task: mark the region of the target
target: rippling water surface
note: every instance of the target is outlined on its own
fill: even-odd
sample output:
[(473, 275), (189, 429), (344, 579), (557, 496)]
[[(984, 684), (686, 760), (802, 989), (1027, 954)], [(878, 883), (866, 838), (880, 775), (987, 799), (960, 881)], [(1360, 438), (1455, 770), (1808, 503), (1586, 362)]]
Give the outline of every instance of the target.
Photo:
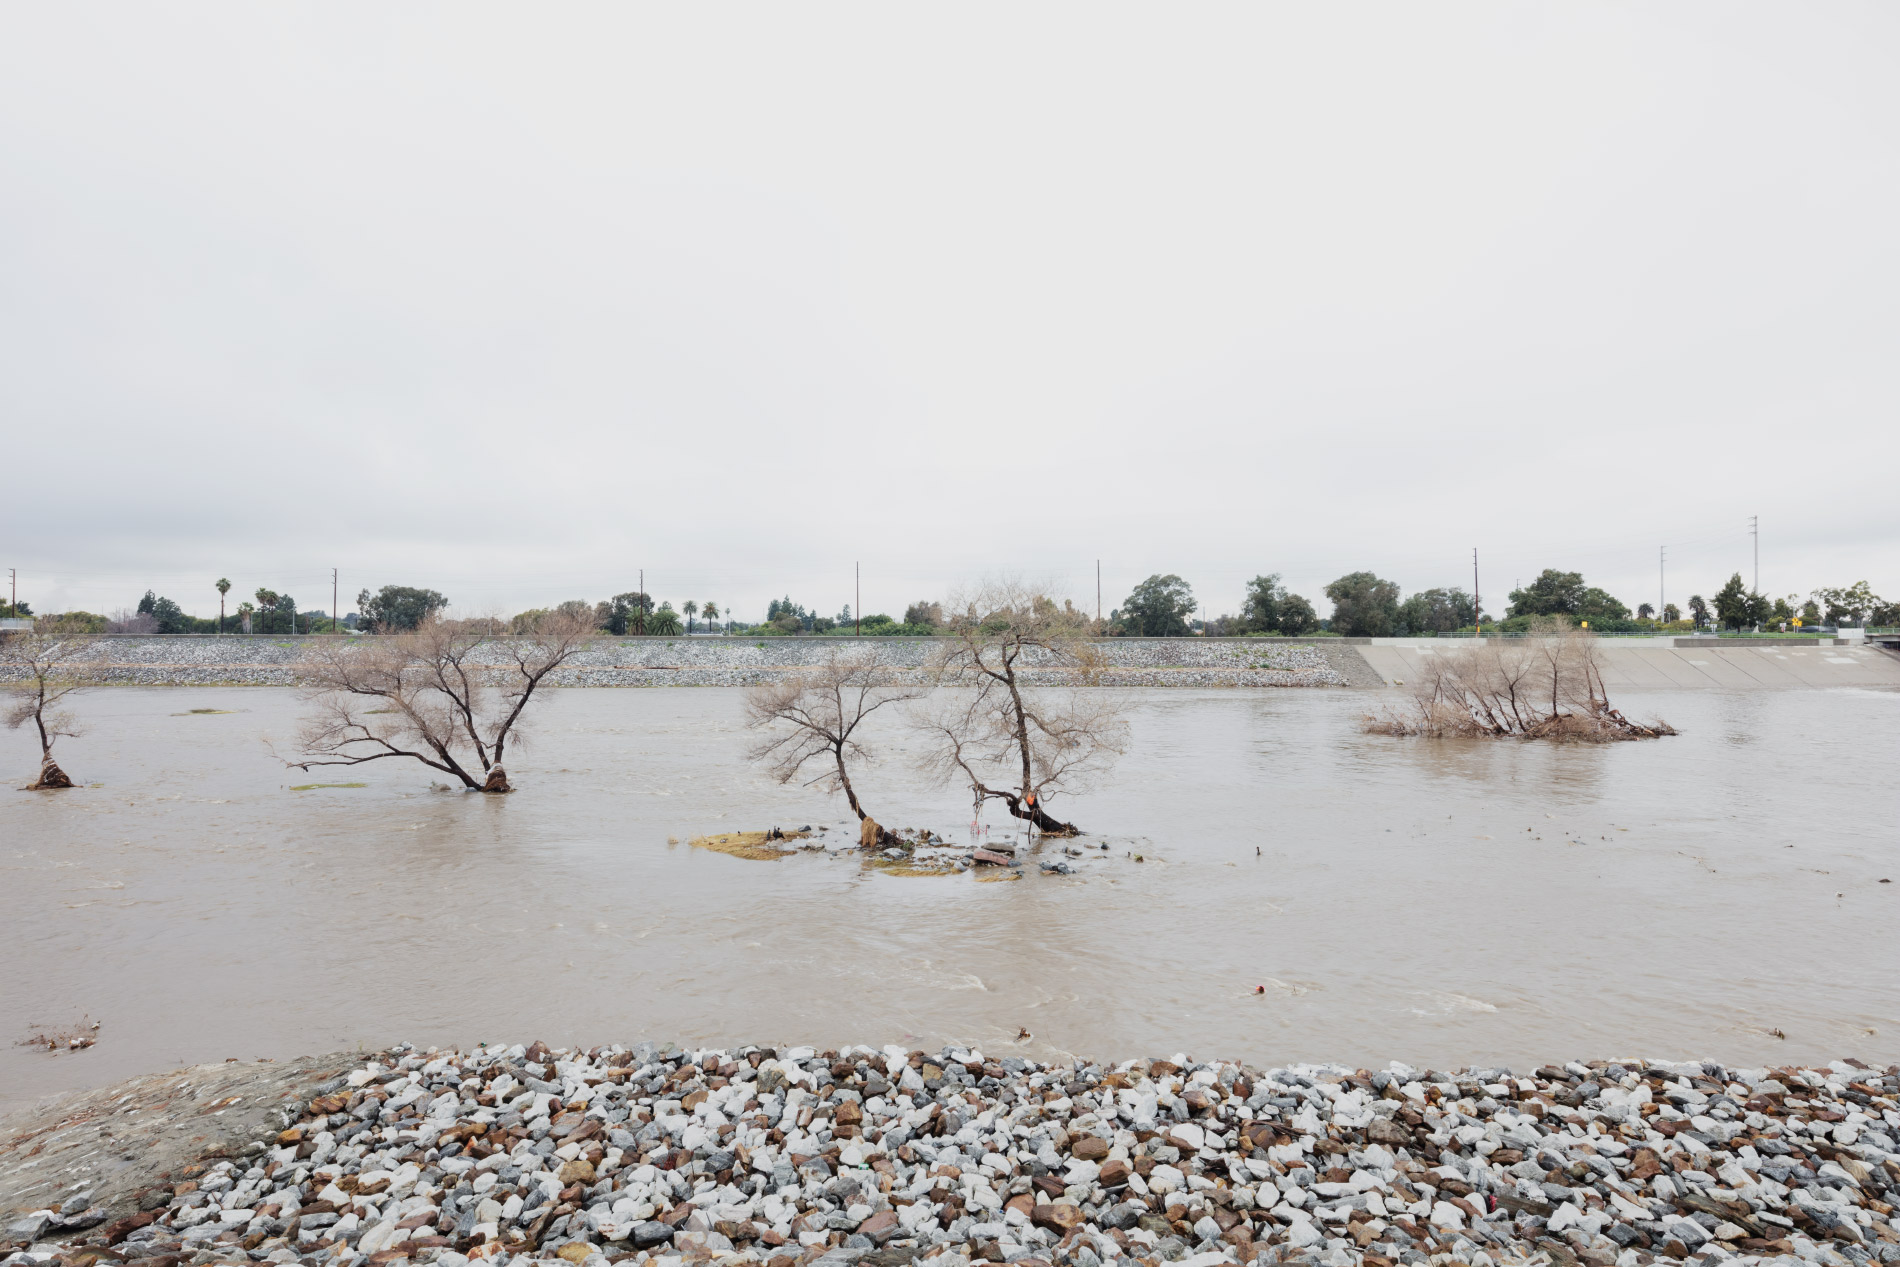
[[(1594, 748), (1397, 740), (1361, 734), (1358, 719), (1378, 697), (1337, 691), (1151, 691), (1132, 695), (1133, 747), (1108, 783), (1055, 807), (1092, 831), (1081, 874), (1001, 884), (869, 874), (850, 855), (749, 862), (668, 843), (710, 831), (846, 822), (842, 802), (773, 784), (748, 764), (736, 690), (570, 690), (552, 695), (511, 771), (521, 791), (506, 799), (433, 790), (422, 766), (391, 762), (347, 772), (287, 773), (265, 746), (292, 734), (299, 705), (287, 690), (103, 690), (82, 701), (90, 734), (61, 747), (69, 772), (99, 786), (56, 795), (0, 791), (0, 883), (6, 892), (0, 1102), (224, 1056), (282, 1056), (395, 1041), (572, 1040), (975, 1042), (996, 1053), (1162, 1054), (1452, 1064), (1640, 1054), (1745, 1061), (1900, 1056), (1900, 882), (1900, 806), (1900, 695), (1869, 692), (1684, 693), (1618, 700), (1637, 715), (1661, 713), (1685, 732), (1672, 740)], [(902, 729), (889, 726), (861, 791), (879, 819), (968, 840), (968, 796), (910, 773)], [(54, 1058), (13, 1045), (37, 1026), (99, 1020), (96, 1048)], [(30, 773), (36, 751), (20, 732), (0, 735), (0, 769)], [(292, 792), (291, 784), (347, 780), (368, 786)]]

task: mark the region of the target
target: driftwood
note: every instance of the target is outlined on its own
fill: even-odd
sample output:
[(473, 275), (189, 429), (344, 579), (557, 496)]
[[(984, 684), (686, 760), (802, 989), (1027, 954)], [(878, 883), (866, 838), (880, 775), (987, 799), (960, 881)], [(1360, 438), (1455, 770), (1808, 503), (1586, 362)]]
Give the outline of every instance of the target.
[(1610, 703), (1602, 678), (1600, 657), (1593, 636), (1580, 633), (1506, 641), (1492, 640), (1430, 655), (1413, 684), (1413, 709), (1366, 719), (1368, 732), (1405, 736), (1511, 738), (1598, 742), (1654, 738), (1678, 733), (1665, 722), (1634, 723)]

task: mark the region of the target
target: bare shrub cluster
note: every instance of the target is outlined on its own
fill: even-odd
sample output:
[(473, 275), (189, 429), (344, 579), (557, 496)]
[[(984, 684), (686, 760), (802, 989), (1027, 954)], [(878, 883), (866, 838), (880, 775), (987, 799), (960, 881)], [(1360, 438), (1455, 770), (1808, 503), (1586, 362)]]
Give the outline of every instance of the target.
[(1596, 742), (1654, 738), (1677, 733), (1664, 721), (1636, 724), (1611, 705), (1602, 678), (1600, 658), (1594, 636), (1579, 632), (1514, 640), (1491, 640), (1430, 656), (1413, 684), (1413, 711), (1366, 719), (1368, 732), (1405, 736), (1514, 738)]

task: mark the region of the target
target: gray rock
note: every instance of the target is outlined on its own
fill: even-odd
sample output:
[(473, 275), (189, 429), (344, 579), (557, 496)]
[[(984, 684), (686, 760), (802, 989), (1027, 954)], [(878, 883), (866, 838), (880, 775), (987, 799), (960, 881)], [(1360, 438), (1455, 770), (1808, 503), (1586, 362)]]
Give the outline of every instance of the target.
[(32, 1242), (42, 1237), (51, 1226), (53, 1217), (50, 1211), (40, 1210), (31, 1213), (17, 1220), (8, 1226), (8, 1237), (13, 1240), (24, 1242)]
[(673, 1229), (658, 1221), (643, 1221), (635, 1224), (627, 1242), (639, 1249), (649, 1249), (659, 1245), (671, 1243), (673, 1235)]

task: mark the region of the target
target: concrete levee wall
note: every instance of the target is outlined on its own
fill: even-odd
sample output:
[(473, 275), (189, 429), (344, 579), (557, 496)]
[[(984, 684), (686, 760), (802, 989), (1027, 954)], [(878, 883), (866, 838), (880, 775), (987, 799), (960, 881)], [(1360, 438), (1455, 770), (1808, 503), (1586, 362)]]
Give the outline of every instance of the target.
[[(1716, 639), (1684, 640), (1692, 645), (1677, 645), (1674, 640), (1630, 640), (1607, 638), (1597, 642), (1605, 684), (1609, 690), (1712, 690), (1739, 691), (1841, 687), (1900, 688), (1900, 656), (1876, 647), (1841, 643), (1813, 644), (1722, 642)], [(1473, 645), (1470, 640), (1380, 639), (1358, 649), (1371, 669), (1390, 687), (1417, 678), (1430, 657)]]

